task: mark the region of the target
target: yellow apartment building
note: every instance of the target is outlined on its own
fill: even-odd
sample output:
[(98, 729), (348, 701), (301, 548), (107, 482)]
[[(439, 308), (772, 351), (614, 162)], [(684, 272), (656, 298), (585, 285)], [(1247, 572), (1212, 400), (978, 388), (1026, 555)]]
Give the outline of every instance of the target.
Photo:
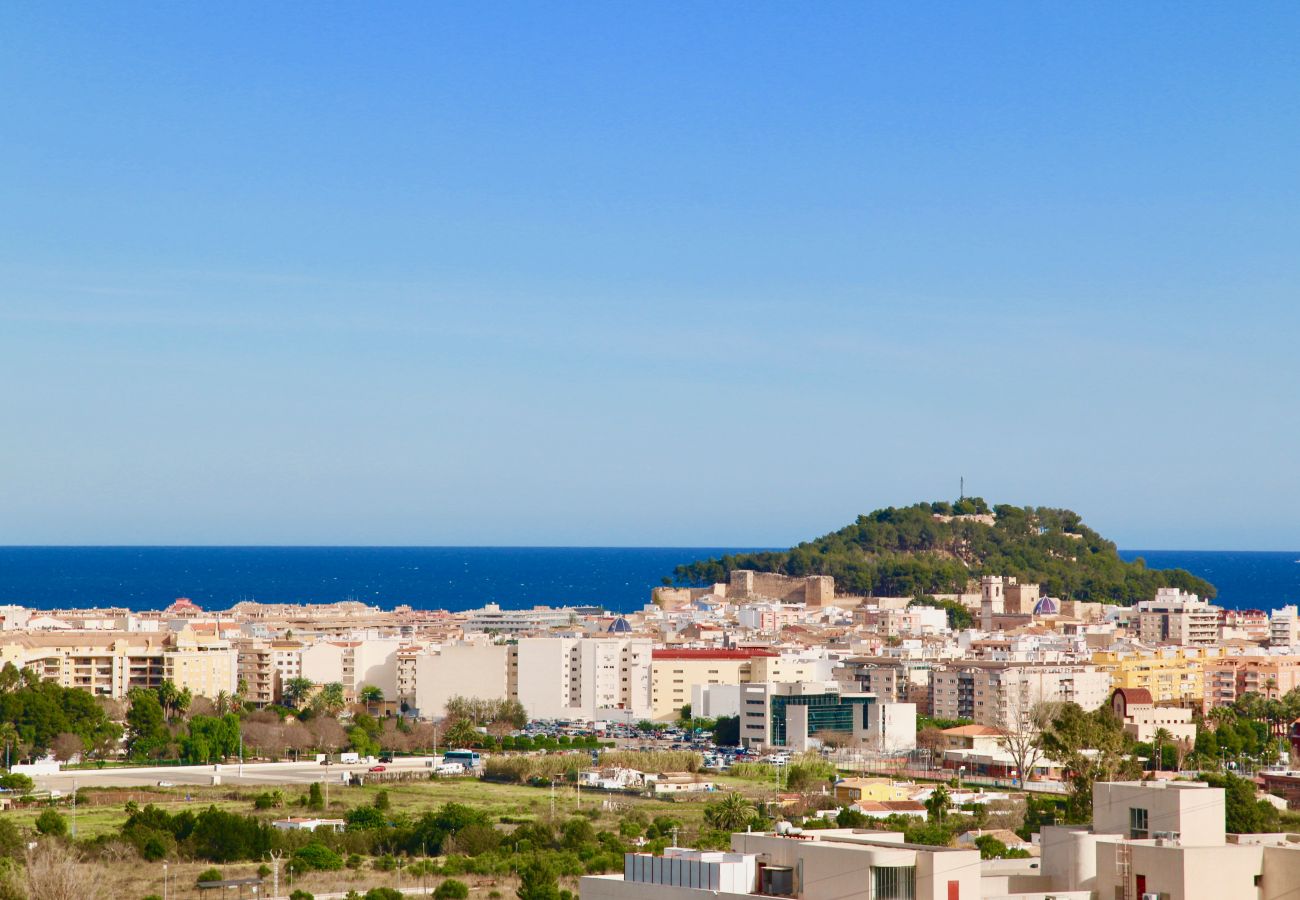
[(1139, 688), (1148, 690), (1156, 704), (1174, 704), (1200, 707), (1203, 702), (1205, 686), (1205, 663), (1218, 659), (1219, 653), (1216, 648), (1170, 647), (1150, 650), (1097, 651), (1092, 656), (1091, 663), (1110, 674), (1114, 688), (1134, 689)]

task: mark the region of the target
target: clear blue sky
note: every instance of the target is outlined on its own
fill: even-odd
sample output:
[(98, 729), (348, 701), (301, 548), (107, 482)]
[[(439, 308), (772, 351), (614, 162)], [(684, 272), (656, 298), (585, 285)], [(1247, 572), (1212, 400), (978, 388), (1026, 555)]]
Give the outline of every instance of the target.
[(780, 545), (825, 532), (876, 506), (956, 496), (958, 479), (992, 501), (1070, 506), (1125, 547), (1300, 549), (1300, 309), (1300, 6), (1191, 3), (740, 4), (6, 4), (0, 14), (0, 543), (304, 543)]

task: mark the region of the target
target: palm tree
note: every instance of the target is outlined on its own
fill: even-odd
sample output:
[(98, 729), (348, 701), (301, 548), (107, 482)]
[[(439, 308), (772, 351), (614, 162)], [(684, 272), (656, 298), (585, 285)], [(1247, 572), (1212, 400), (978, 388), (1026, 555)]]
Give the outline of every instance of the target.
[(465, 748), (471, 746), (479, 741), (481, 736), (468, 719), (458, 719), (445, 731), (444, 740), (447, 746), (453, 748)]
[(740, 792), (732, 792), (718, 800), (707, 805), (704, 814), (706, 821), (713, 827), (725, 832), (737, 832), (743, 830), (755, 820), (756, 812), (749, 800)]
[(333, 682), (323, 686), (313, 701), (316, 708), (328, 715), (335, 716), (346, 707), (344, 688), (340, 682)]
[(384, 701), (384, 695), (382, 689), (376, 686), (367, 684), (363, 686), (359, 694), (360, 701), (367, 707), (367, 711), (372, 715), (374, 715), (378, 706)]
[(299, 708), (306, 697), (310, 694), (314, 687), (313, 682), (306, 678), (299, 676), (288, 680), (282, 687), (282, 698), (286, 704), (294, 708)]
[(1161, 771), (1163, 768), (1163, 756), (1162, 751), (1164, 746), (1173, 743), (1173, 738), (1172, 734), (1168, 729), (1161, 727), (1154, 732), (1153, 739), (1153, 752), (1155, 767), (1154, 771)]
[(227, 691), (220, 691), (215, 699), (215, 708), (217, 715), (222, 716), (231, 711), (232, 703), (231, 696)]

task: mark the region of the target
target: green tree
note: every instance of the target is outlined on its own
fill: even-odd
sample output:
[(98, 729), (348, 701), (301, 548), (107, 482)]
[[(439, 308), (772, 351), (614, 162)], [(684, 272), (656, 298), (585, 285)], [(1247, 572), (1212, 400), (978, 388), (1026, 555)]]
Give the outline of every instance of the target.
[(946, 817), (951, 800), (949, 793), (944, 785), (937, 785), (932, 791), (930, 796), (925, 800), (924, 805), (927, 811), (927, 817), (930, 822), (937, 823), (942, 823)]
[(324, 801), (321, 783), (314, 782), (309, 786), (308, 807), (314, 810), (319, 810), (324, 809)]
[(1134, 778), (1140, 775), (1140, 767), (1133, 754), (1134, 742), (1107, 705), (1092, 712), (1085, 712), (1075, 703), (1065, 703), (1060, 705), (1055, 716), (1040, 734), (1040, 746), (1047, 756), (1063, 764), (1069, 773), (1070, 792), (1066, 807), (1067, 819), (1073, 823), (1089, 822), (1092, 817), (1092, 788), (1095, 781), (1111, 781), (1123, 777)]
[(343, 710), (346, 705), (344, 688), (342, 684), (337, 682), (324, 684), (313, 700), (313, 707), (324, 714), (334, 716)]
[(282, 699), (289, 707), (299, 709), (314, 689), (314, 684), (307, 678), (299, 676), (290, 679), (282, 685)]
[(744, 795), (737, 792), (731, 792), (716, 800), (707, 803), (704, 810), (705, 821), (714, 828), (729, 832), (740, 832), (755, 821), (757, 815), (754, 806)]
[(35, 828), (40, 834), (53, 837), (61, 837), (66, 835), (68, 830), (67, 819), (56, 810), (52, 808), (46, 808), (35, 820)]
[(518, 872), (520, 882), (515, 894), (518, 900), (561, 900), (557, 874), (551, 863), (543, 857), (536, 856), (520, 865)]
[(376, 686), (367, 684), (362, 687), (359, 693), (359, 700), (373, 715), (379, 706), (384, 700), (384, 695), (382, 689)]
[(128, 693), (129, 707), (126, 717), (128, 750), (133, 757), (141, 759), (153, 758), (162, 755), (170, 743), (170, 735), (166, 728), (164, 710), (155, 692), (136, 687)]
[(444, 739), (448, 747), (455, 748), (465, 748), (473, 746), (481, 741), (482, 737), (470, 720), (462, 718), (455, 721), (446, 731)]

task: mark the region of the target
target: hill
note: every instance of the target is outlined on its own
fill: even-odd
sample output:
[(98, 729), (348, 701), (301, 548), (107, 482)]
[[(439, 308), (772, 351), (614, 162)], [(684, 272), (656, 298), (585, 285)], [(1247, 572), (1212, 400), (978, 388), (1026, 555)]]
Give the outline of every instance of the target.
[(732, 569), (750, 569), (796, 576), (823, 574), (835, 576), (838, 592), (880, 596), (914, 596), (961, 593), (971, 579), (987, 574), (1015, 576), (1023, 583), (1041, 583), (1046, 594), (1069, 599), (1125, 604), (1153, 597), (1158, 587), (1178, 587), (1211, 599), (1216, 593), (1214, 585), (1181, 569), (1149, 569), (1141, 559), (1129, 563), (1119, 557), (1116, 545), (1082, 523), (1081, 517), (1071, 510), (1001, 505), (991, 508), (980, 498), (964, 498), (956, 503), (938, 502), (878, 510), (839, 530), (784, 551), (729, 555), (680, 566), (675, 570), (676, 583), (700, 585), (723, 581)]

